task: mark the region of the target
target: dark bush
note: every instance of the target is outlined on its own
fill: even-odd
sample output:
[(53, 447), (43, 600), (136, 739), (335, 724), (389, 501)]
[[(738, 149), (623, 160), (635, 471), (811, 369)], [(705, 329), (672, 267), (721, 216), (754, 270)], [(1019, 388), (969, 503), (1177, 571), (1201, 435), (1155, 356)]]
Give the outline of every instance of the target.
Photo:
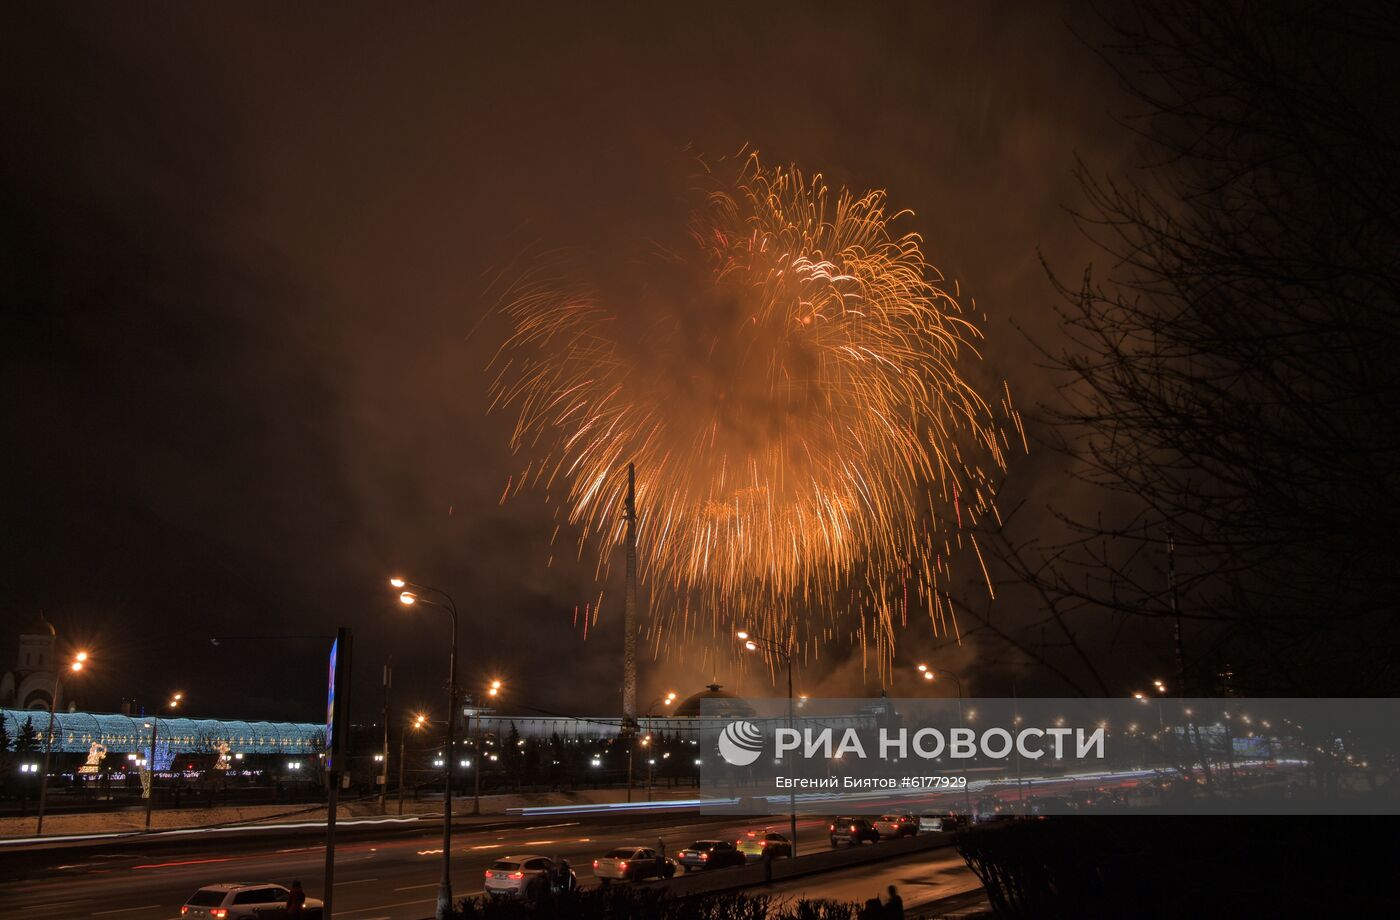
[(493, 901), (482, 898), (467, 899), (459, 905), (460, 920), (857, 920), (857, 905), (823, 901), (805, 901), (790, 902), (767, 895), (748, 896), (734, 893), (700, 894), (677, 898), (659, 889), (614, 887), (609, 889), (591, 889), (560, 896), (535, 904), (513, 900)]
[(998, 917), (1050, 920), (1057, 918), (1168, 918), (1214, 916), (1395, 916), (1400, 897), (1387, 882), (1400, 839), (1392, 818), (1222, 817), (1203, 818), (1084, 816), (1021, 822), (966, 831), (958, 837), (957, 848), (983, 882)]

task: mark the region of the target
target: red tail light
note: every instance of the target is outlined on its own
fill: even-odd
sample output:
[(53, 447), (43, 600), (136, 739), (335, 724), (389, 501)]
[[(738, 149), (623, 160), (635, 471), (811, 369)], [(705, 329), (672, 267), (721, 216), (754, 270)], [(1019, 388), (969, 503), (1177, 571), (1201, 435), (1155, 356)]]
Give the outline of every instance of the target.
[(209, 914), (217, 920), (221, 920), (227, 916), (227, 909), (211, 909)]
[(709, 852), (704, 852), (700, 854), (701, 861), (709, 859)]
[(485, 878), (488, 879), (492, 878), (492, 871), (488, 868), (485, 872)]
[(829, 830), (834, 832), (835, 828), (834, 824), (833, 824), (829, 826)]
[(518, 871), (510, 873), (509, 878), (513, 880), (519, 880), (524, 878), (524, 874), (523, 871)]
[(618, 863), (618, 869), (621, 871), (625, 871), (628, 864), (626, 860), (623, 860)]
[(851, 825), (850, 830), (854, 834), (857, 830), (857, 826), (855, 825)]
[(596, 870), (597, 869), (599, 865), (599, 861), (595, 859), (592, 864), (594, 869)]

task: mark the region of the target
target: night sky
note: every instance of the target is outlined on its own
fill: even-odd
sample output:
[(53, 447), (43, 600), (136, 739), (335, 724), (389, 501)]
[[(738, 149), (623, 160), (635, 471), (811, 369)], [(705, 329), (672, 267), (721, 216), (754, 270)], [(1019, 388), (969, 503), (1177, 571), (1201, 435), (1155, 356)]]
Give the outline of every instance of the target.
[[(448, 588), (464, 611), (466, 685), (505, 676), (517, 704), (578, 714), (618, 710), (621, 568), (600, 586), (589, 561), (547, 565), (551, 524), (540, 494), (498, 503), (511, 472), (506, 416), (487, 415), (487, 363), (502, 337), (491, 281), (531, 246), (584, 244), (623, 251), (671, 216), (695, 156), (724, 157), (746, 145), (854, 188), (884, 187), (925, 239), (925, 253), (988, 317), (982, 384), (1006, 377), (1029, 415), (1053, 390), (1026, 335), (1054, 343), (1053, 293), (1039, 259), (1074, 277), (1094, 256), (1071, 222), (1076, 156), (1095, 169), (1115, 168), (1131, 150), (1131, 134), (1116, 122), (1114, 79), (1077, 35), (1096, 28), (1087, 10), (1072, 4), (734, 4), (598, 11), (593, 4), (536, 11), (525, 5), (275, 9), (269, 6), (7, 7), (0, 17), (0, 102), (6, 114), (0, 209), (0, 397), (7, 434), (0, 499), (0, 670), (12, 665), (16, 629), (41, 610), (95, 657), (77, 699), (98, 710), (183, 689), (196, 715), (314, 719), (320, 710), (326, 640), (342, 624), (357, 633), (357, 707), (377, 707), (379, 663), (394, 655), (403, 704), (438, 700), (446, 666), (445, 617), (401, 610), (383, 580), (395, 572)], [(1013, 464), (1008, 491), (1032, 510), (1074, 497), (1057, 460), (1035, 453)], [(757, 693), (767, 680), (669, 662), (642, 666), (640, 700), (718, 680)], [(838, 652), (798, 682), (836, 675), (820, 692), (875, 692)], [(607, 590), (603, 620), (586, 642), (571, 625), (572, 609)], [(937, 652), (975, 677), (984, 662), (968, 647)], [(1010, 599), (1005, 617), (1028, 615)]]

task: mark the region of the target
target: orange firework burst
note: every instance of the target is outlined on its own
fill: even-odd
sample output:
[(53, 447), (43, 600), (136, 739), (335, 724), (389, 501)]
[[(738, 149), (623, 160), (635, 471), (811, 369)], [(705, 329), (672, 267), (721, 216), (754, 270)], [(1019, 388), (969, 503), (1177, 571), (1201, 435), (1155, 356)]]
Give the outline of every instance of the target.
[[(510, 287), (503, 308), (514, 329), (495, 362), (494, 405), (519, 413), (511, 445), (531, 458), (522, 480), (566, 489), (566, 514), (585, 540), (598, 535), (605, 550), (623, 539), (621, 508), (628, 462), (636, 463), (642, 576), (672, 599), (654, 606), (660, 628), (697, 625), (692, 609), (785, 631), (798, 609), (836, 613), (867, 606), (886, 626), (908, 612), (907, 585), (911, 578), (937, 629), (948, 624), (939, 578), (966, 525), (994, 508), (991, 475), (1005, 469), (1007, 442), (990, 405), (960, 374), (960, 365), (976, 358), (979, 334), (924, 257), (917, 234), (893, 235), (884, 191), (831, 193), (820, 177), (763, 165), (751, 154), (725, 183), (709, 175), (682, 244), (654, 251), (628, 269), (637, 286), (623, 304), (568, 271), (547, 279), (540, 269)], [(999, 405), (1021, 430), (1008, 396)]]

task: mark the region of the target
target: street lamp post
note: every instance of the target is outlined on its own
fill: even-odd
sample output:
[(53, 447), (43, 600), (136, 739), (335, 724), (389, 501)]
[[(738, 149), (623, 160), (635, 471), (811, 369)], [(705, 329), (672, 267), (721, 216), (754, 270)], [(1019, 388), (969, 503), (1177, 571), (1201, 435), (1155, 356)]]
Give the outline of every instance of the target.
[[(145, 829), (150, 830), (152, 823), (152, 814), (155, 791), (156, 746), (157, 742), (159, 710), (152, 717), (150, 726), (152, 730), (149, 756), (147, 764), (147, 771), (149, 779), (145, 817)], [(183, 700), (183, 693), (174, 693), (169, 701), (169, 708), (175, 710)]]
[[(931, 682), (936, 680), (936, 672), (944, 674), (952, 678), (955, 684), (957, 695), (957, 704), (960, 729), (964, 727), (963, 704), (963, 694), (960, 676), (956, 673), (943, 668), (932, 667), (924, 664), (919, 664), (916, 669), (922, 674), (924, 679)], [(965, 798), (965, 806), (967, 810), (967, 819), (969, 823), (973, 820), (972, 807), (970, 797), (970, 786), (965, 784), (964, 788)]]
[[(788, 715), (787, 719), (789, 731), (793, 729), (795, 718), (792, 668), (793, 666), (791, 644), (781, 645), (774, 641), (750, 635), (747, 631), (739, 630), (735, 636), (744, 643), (744, 647), (750, 651), (756, 651), (761, 647), (782, 657), (786, 665), (787, 679)], [(791, 857), (797, 858), (797, 834), (795, 804), (795, 790), (790, 788), (789, 803)]]
[[(670, 706), (675, 702), (677, 694), (669, 691), (666, 697), (654, 700), (648, 707), (646, 717), (649, 722), (654, 717), (655, 709), (659, 706)], [(647, 790), (647, 800), (651, 802), (653, 795), (653, 768), (655, 760), (654, 747), (648, 755)], [(642, 742), (645, 747), (651, 739), (650, 729)], [(629, 796), (630, 794), (630, 775), (629, 777)]]
[[(404, 772), (406, 737), (410, 724), (404, 724), (401, 729), (401, 739), (399, 759), (398, 792), (398, 815), (403, 816), (404, 788)], [(415, 731), (423, 726), (427, 720), (427, 715), (419, 714), (415, 718), (411, 726)]]
[(383, 729), (380, 784), (379, 809), (381, 815), (386, 814), (390, 747), (389, 708), (389, 692), (392, 682), (392, 657), (383, 667), (382, 677), (383, 701), (382, 713)]
[[(472, 743), (473, 753), (473, 808), (472, 813), (475, 817), (480, 814), (480, 780), (483, 767), (479, 738), (481, 727), (481, 719), (478, 713), (477, 728), (477, 735), (473, 736), (468, 732), (469, 739)], [(488, 697), (495, 698), (499, 696), (504, 684), (500, 679), (493, 679), (486, 691)]]
[[(57, 710), (61, 691), (61, 671), (55, 670), (54, 687), (50, 700), (50, 718), (46, 735), (45, 750), (41, 777), (36, 829), (36, 835), (42, 835), (46, 804), (46, 796)], [(83, 669), (88, 657), (87, 651), (78, 651), (69, 666), (71, 672), (78, 673)]]
[[(389, 584), (401, 590), (399, 601), (406, 606), (421, 604), (435, 607), (446, 612), (451, 618), (452, 637), (449, 668), (449, 704), (447, 715), (444, 756), (444, 796), (442, 873), (437, 898), (435, 920), (446, 920), (453, 914), (450, 869), (452, 808), (452, 763), (458, 695), (457, 678), (459, 620), (454, 601), (446, 592), (429, 586), (410, 583), (400, 578), (392, 578)], [(445, 603), (429, 600), (421, 596), (420, 592), (430, 592), (441, 598)]]

